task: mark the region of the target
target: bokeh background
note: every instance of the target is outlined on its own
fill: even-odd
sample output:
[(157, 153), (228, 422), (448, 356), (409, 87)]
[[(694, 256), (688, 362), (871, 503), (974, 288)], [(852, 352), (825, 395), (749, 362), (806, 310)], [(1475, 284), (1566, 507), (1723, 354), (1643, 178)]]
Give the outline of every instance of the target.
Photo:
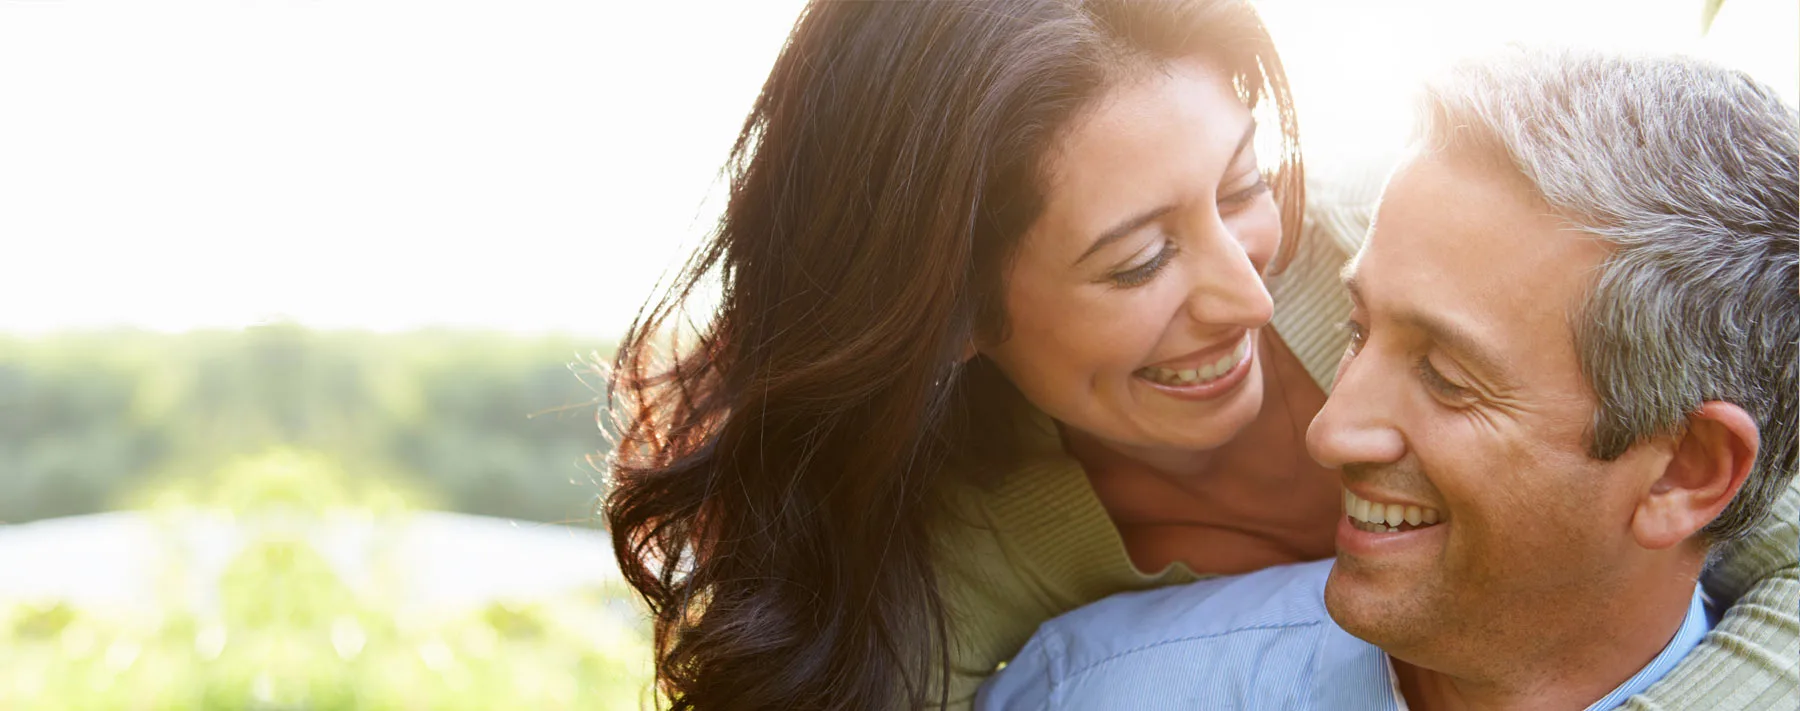
[[(704, 234), (722, 206), (718, 169), (801, 3), (794, 0), (595, 2), (591, 0), (329, 0), (262, 2), (0, 0), (0, 709), (613, 709), (649, 705), (647, 629), (617, 575), (593, 502), (605, 491), (599, 367), (639, 306)], [(1746, 70), (1796, 98), (1800, 4), (1790, 0), (1264, 0), (1261, 4), (1293, 79), (1310, 173), (1323, 181), (1384, 170), (1405, 136), (1412, 85), (1456, 56), (1512, 40), (1699, 54)]]

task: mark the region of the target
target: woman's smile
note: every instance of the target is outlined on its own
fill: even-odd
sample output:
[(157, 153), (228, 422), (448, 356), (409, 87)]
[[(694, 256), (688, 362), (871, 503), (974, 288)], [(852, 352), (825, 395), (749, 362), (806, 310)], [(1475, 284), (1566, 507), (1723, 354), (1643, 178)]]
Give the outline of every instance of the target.
[(1241, 380), (1241, 376), (1248, 371), (1247, 365), (1252, 351), (1250, 331), (1239, 335), (1235, 342), (1207, 348), (1190, 354), (1139, 369), (1132, 375), (1161, 388), (1182, 392), (1196, 392), (1205, 386), (1226, 385), (1228, 380)]

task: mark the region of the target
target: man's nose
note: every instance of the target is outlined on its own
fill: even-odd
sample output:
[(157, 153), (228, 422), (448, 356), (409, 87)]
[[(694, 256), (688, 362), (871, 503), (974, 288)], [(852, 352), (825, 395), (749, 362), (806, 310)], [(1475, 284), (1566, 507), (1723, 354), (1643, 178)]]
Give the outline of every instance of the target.
[(1397, 412), (1402, 385), (1391, 373), (1402, 372), (1381, 367), (1380, 353), (1371, 353), (1366, 347), (1361, 353), (1349, 356), (1340, 366), (1337, 381), (1325, 404), (1314, 418), (1307, 432), (1307, 446), (1314, 459), (1324, 466), (1338, 468), (1356, 464), (1384, 464), (1397, 462), (1404, 457), (1406, 448), (1405, 438), (1397, 425)]

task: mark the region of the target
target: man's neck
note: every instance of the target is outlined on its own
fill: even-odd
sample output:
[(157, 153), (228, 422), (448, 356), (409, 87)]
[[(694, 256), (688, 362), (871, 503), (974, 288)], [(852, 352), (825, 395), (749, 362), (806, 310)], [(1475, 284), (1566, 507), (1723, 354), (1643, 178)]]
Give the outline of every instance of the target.
[(1686, 584), (1647, 586), (1612, 608), (1629, 611), (1609, 624), (1584, 631), (1580, 636), (1559, 635), (1562, 639), (1554, 654), (1533, 654), (1528, 658), (1493, 661), (1480, 665), (1487, 670), (1504, 669), (1509, 673), (1485, 677), (1451, 674), (1391, 658), (1399, 689), (1411, 711), (1500, 711), (1554, 709), (1583, 710), (1632, 678), (1670, 644), (1686, 617), (1695, 592), (1691, 576)]

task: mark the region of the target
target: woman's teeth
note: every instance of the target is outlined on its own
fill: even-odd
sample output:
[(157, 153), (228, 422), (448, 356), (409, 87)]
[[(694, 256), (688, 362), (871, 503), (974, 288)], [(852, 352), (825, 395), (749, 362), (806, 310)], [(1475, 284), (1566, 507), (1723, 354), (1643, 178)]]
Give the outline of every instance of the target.
[(1358, 497), (1346, 489), (1344, 493), (1344, 508), (1353, 525), (1360, 530), (1379, 533), (1393, 533), (1436, 525), (1441, 519), (1441, 513), (1435, 508), (1406, 505), (1373, 503)]
[(1218, 379), (1231, 371), (1249, 354), (1249, 341), (1247, 337), (1240, 341), (1235, 349), (1218, 360), (1195, 369), (1176, 370), (1154, 367), (1146, 367), (1139, 370), (1137, 374), (1151, 381), (1167, 385), (1182, 386), (1203, 383)]

